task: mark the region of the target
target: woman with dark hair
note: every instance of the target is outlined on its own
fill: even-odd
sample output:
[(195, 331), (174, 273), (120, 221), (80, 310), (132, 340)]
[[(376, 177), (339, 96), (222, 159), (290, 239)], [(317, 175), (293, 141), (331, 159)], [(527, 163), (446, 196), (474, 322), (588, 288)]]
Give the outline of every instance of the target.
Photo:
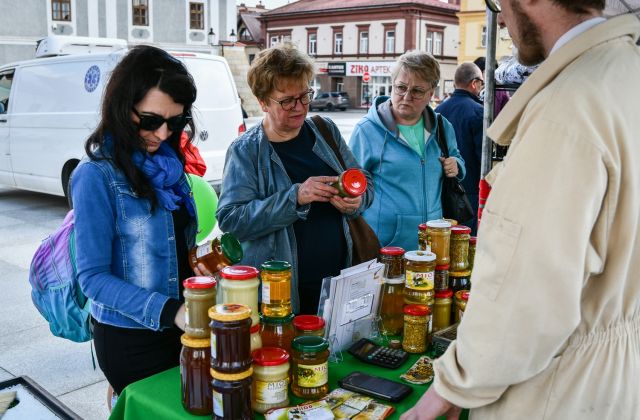
[(184, 309), (181, 299), (182, 280), (193, 275), (188, 264), (188, 250), (194, 245), (196, 232), (195, 207), (190, 187), (184, 174), (184, 157), (180, 149), (180, 137), (186, 125), (196, 132), (190, 116), (192, 105), (196, 98), (196, 86), (184, 65), (164, 51), (150, 46), (139, 46), (132, 49), (114, 69), (104, 94), (100, 123), (85, 145), (87, 156), (74, 171), (71, 186), (74, 206), (78, 278), (83, 291), (92, 300), (91, 311), (94, 327), (94, 341), (99, 364), (110, 384), (118, 394), (130, 383), (177, 365), (179, 360), (181, 330), (184, 326)]

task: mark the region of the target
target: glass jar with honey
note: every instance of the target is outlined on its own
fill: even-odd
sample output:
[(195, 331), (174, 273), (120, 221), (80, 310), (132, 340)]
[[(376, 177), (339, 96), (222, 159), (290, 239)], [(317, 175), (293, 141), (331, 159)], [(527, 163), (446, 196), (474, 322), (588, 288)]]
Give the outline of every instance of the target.
[(295, 332), (292, 322), (294, 318), (294, 314), (290, 314), (284, 317), (268, 317), (262, 314), (260, 316), (262, 328), (261, 329), (261, 337), (263, 347), (274, 347), (281, 348), (291, 353), (291, 344), (295, 336)]
[(405, 351), (409, 353), (422, 353), (426, 351), (428, 343), (428, 327), (430, 315), (430, 309), (425, 305), (411, 304), (404, 307), (404, 328), (402, 346)]
[(185, 299), (185, 331), (187, 335), (193, 338), (208, 338), (210, 333), (209, 324), (208, 310), (216, 304), (216, 280), (210, 277), (202, 276), (186, 278), (183, 282), (184, 290), (183, 294)]
[(309, 335), (324, 337), (325, 331), (325, 322), (323, 318), (318, 316), (312, 315), (298, 315), (294, 317), (293, 322), (296, 337), (302, 336)]
[(256, 325), (259, 321), (258, 290), (260, 283), (258, 276), (258, 270), (250, 266), (238, 266), (224, 267), (220, 272), (221, 279), (219, 284), (221, 288), (222, 303), (235, 303), (249, 306), (251, 310), (252, 325)]
[(290, 364), (289, 361), (290, 355), (283, 349), (271, 347), (264, 347), (252, 353), (253, 363), (252, 404), (253, 410), (259, 413), (264, 413), (269, 410), (275, 408), (285, 407), (289, 405), (288, 389)]
[(451, 228), (451, 222), (441, 219), (436, 220), (427, 221), (427, 234), (430, 242), (431, 250), (437, 257), (436, 264), (439, 265), (449, 264), (450, 257), (449, 255)]
[(292, 347), (292, 385), (291, 389), (294, 395), (300, 398), (311, 400), (315, 400), (323, 398), (328, 392), (328, 372), (329, 344), (327, 340), (321, 337), (313, 336), (301, 336), (294, 339)]
[(467, 290), (471, 288), (471, 281), (470, 283), (471, 271), (469, 270), (462, 271), (449, 271), (449, 282), (450, 288), (455, 293), (460, 290)]
[(378, 261), (385, 265), (383, 275), (383, 283), (378, 314), (380, 317), (380, 329), (383, 334), (393, 335), (397, 335), (401, 334), (403, 324), (404, 288), (404, 249), (399, 247), (385, 247), (380, 250)]
[(202, 263), (211, 273), (215, 273), (228, 266), (239, 263), (242, 259), (243, 255), (243, 250), (238, 240), (232, 235), (228, 233), (224, 233), (219, 237), (191, 249), (189, 255), (189, 263), (192, 270), (196, 267), (198, 263)]
[(469, 290), (460, 290), (455, 293), (455, 304), (456, 308), (455, 313), (455, 322), (460, 322), (462, 318), (468, 302), (470, 294)]
[(363, 195), (366, 191), (367, 185), (367, 181), (366, 177), (362, 171), (356, 168), (350, 168), (341, 173), (337, 182), (333, 183), (332, 186), (338, 190), (341, 197), (355, 197)]
[(261, 306), (261, 310), (264, 315), (270, 317), (283, 317), (291, 314), (291, 264), (285, 261), (277, 261), (274, 260), (265, 262), (261, 265), (262, 301)]
[(240, 304), (219, 304), (209, 309), (211, 336), (211, 367), (220, 373), (236, 373), (250, 368), (251, 364), (250, 340), (251, 310), (248, 306)]
[(409, 251), (405, 253), (405, 278), (404, 301), (408, 304), (427, 304), (433, 299), (434, 289), (434, 280), (436, 256), (432, 252), (418, 251)]
[(180, 369), (182, 402), (183, 406), (189, 413), (197, 415), (206, 415), (211, 414), (213, 405), (212, 398), (212, 390), (210, 370), (210, 341), (206, 339), (191, 338), (184, 333), (181, 337), (182, 349), (180, 355)]
[(451, 318), (453, 298), (453, 291), (449, 289), (446, 290), (436, 291), (432, 318), (432, 326), (433, 332), (443, 329), (451, 325)]
[(451, 227), (450, 250), (450, 269), (453, 271), (461, 271), (469, 269), (468, 254), (471, 228), (461, 225)]
[(253, 370), (250, 366), (247, 370), (236, 373), (222, 373), (212, 369), (210, 371), (212, 378), (213, 411), (212, 420), (226, 420), (230, 419), (239, 420), (250, 420), (254, 419), (254, 415), (251, 404), (251, 389)]
[(445, 265), (436, 265), (435, 269), (434, 280), (434, 287), (435, 291), (447, 290), (449, 287), (449, 265), (447, 264)]

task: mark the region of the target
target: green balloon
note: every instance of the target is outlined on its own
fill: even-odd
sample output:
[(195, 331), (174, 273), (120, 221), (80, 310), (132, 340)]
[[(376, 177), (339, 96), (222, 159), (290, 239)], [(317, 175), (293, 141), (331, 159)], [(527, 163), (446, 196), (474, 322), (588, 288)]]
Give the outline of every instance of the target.
[(211, 185), (201, 177), (191, 174), (186, 174), (189, 179), (195, 203), (197, 214), (197, 231), (196, 240), (198, 243), (205, 239), (214, 229), (217, 222), (216, 213), (218, 202), (218, 197), (215, 191)]

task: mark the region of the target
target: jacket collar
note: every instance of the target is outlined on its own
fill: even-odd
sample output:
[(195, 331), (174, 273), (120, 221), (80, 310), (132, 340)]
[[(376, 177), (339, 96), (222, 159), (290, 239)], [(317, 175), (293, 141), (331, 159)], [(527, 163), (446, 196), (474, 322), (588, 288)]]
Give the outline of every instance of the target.
[(479, 97), (466, 90), (462, 89), (456, 88), (452, 94), (452, 96), (459, 96), (471, 98), (473, 100), (477, 103), (482, 104), (482, 102)]
[[(399, 135), (399, 131), (391, 110), (392, 105), (390, 97), (388, 99), (380, 103), (376, 102), (376, 110), (382, 124), (397, 137)], [(423, 118), (426, 129), (430, 132), (434, 132), (435, 120), (435, 112), (427, 105), (423, 111)]]
[(509, 145), (514, 136), (520, 119), (530, 100), (555, 79), (558, 74), (563, 71), (565, 67), (586, 51), (600, 44), (622, 37), (630, 37), (635, 42), (640, 35), (640, 24), (634, 15), (623, 15), (609, 20), (594, 27), (573, 39), (547, 58), (516, 92), (492, 124), (487, 133), (490, 138), (500, 145)]

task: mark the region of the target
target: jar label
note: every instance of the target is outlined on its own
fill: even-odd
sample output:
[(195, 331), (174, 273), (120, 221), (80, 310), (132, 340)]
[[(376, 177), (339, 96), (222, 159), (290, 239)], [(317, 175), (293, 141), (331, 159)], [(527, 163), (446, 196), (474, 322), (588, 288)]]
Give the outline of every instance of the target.
[(258, 403), (267, 404), (275, 404), (283, 402), (288, 398), (288, 378), (275, 381), (261, 381), (255, 380), (256, 392), (255, 398)]
[(424, 290), (429, 290), (434, 288), (434, 271), (422, 272), (418, 272), (406, 270), (405, 279), (406, 277), (406, 287), (413, 289)]
[(222, 394), (219, 393), (214, 390), (213, 393), (213, 411), (216, 416), (224, 418), (223, 401)]
[(270, 283), (263, 281), (262, 284), (262, 303), (266, 304), (270, 304), (271, 303), (270, 294)]
[(213, 243), (212, 241), (208, 241), (208, 242), (204, 244), (197, 247), (196, 252), (196, 258), (199, 259), (213, 252)]
[(297, 379), (299, 387), (308, 388), (313, 388), (325, 385), (328, 381), (328, 362), (315, 365), (303, 365), (301, 364), (297, 365)]
[(217, 357), (217, 349), (216, 345), (217, 343), (216, 338), (216, 334), (212, 332), (211, 335), (211, 357), (214, 359), (218, 358)]

